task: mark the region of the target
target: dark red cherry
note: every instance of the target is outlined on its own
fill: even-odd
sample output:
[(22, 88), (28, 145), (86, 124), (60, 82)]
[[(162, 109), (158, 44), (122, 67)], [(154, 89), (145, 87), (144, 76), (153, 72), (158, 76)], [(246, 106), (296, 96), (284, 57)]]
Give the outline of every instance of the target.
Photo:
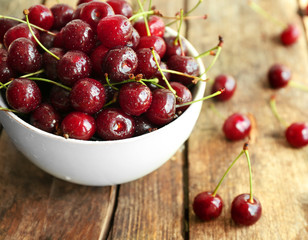
[(39, 88), (35, 82), (28, 79), (24, 79), (18, 78), (12, 81), (9, 85), (6, 91), (6, 98), (9, 105), (11, 107), (17, 111), (21, 113), (28, 113), (32, 111), (37, 108), (37, 107), (41, 102), (41, 93)]
[(107, 53), (109, 49), (102, 45), (100, 45), (94, 49), (91, 54), (90, 57), (92, 64), (93, 71), (94, 71), (96, 75), (100, 76), (104, 76), (103, 66), (103, 62)]
[(96, 0), (78, 0), (77, 5), (78, 6), (82, 4), (83, 4), (94, 1)]
[(94, 32), (89, 24), (81, 20), (77, 19), (70, 21), (62, 30), (62, 37), (64, 44), (64, 48), (67, 50), (77, 50), (85, 52), (85, 53), (89, 53), (94, 47), (95, 46), (96, 40)]
[(74, 109), (78, 111), (83, 112), (90, 114), (93, 114), (97, 112), (104, 106), (106, 99), (106, 95), (105, 90), (103, 84), (96, 80), (91, 78), (85, 78), (79, 80), (75, 82), (70, 93), (70, 99), (71, 105)]
[[(151, 36), (156, 36), (163, 37), (165, 32), (165, 26), (164, 22), (161, 17), (155, 15), (151, 15), (148, 19), (148, 23), (150, 31)], [(147, 36), (147, 33), (144, 21), (144, 19), (139, 19), (139, 20), (135, 22), (133, 26), (137, 30), (141, 37), (142, 36)]]
[(262, 212), (262, 207), (260, 202), (257, 198), (253, 197), (253, 202), (250, 202), (250, 194), (241, 194), (236, 197), (233, 201), (231, 207), (231, 216), (234, 222), (241, 225), (249, 226), (255, 223), (260, 219)]
[[(5, 34), (3, 40), (4, 45), (8, 50), (8, 48), (13, 41), (19, 38), (26, 38), (30, 40), (36, 45), (37, 45), (37, 43), (30, 31), (27, 25), (27, 24), (22, 23), (10, 28)], [(37, 29), (33, 28), (32, 29), (33, 31), (38, 40), (40, 40), (40, 35)]]
[(98, 38), (105, 47), (110, 48), (116, 47), (119, 46), (125, 46), (130, 40), (132, 36), (133, 28), (129, 20), (125, 16), (119, 15), (114, 15), (112, 16), (108, 16), (100, 20), (98, 24), (97, 29)]
[(89, 24), (96, 33), (98, 23), (99, 21), (107, 16), (114, 15), (114, 12), (111, 6), (105, 2), (96, 1), (92, 1), (86, 4), (81, 8), (79, 18)]
[[(190, 102), (192, 101), (192, 95), (190, 90), (184, 85), (178, 82), (170, 82), (171, 87), (176, 91), (177, 99), (177, 104), (180, 104)], [(176, 108), (177, 112), (183, 112), (190, 106), (188, 105), (180, 107)]]
[(292, 147), (299, 148), (303, 147), (307, 145), (308, 145), (308, 124), (306, 123), (292, 123), (286, 130), (285, 135), (288, 142)]
[(152, 123), (156, 125), (164, 125), (172, 121), (175, 117), (175, 108), (176, 100), (175, 96), (170, 90), (166, 89), (157, 89), (153, 91), (152, 96), (152, 102), (150, 107), (146, 113), (146, 116), (148, 120)]
[(50, 30), (54, 23), (54, 17), (50, 9), (44, 5), (40, 4), (36, 4), (38, 5), (31, 6), (29, 9), (29, 13), (28, 18), (29, 18), (29, 22), (46, 30)]
[(138, 61), (135, 51), (128, 47), (118, 47), (120, 48), (116, 48), (109, 50), (109, 51), (106, 55), (103, 64), (103, 69), (105, 73), (108, 73), (108, 77), (109, 77), (111, 82), (121, 82), (121, 81), (129, 79), (129, 75), (135, 73), (137, 67)]
[(130, 18), (133, 14), (133, 10), (130, 4), (125, 0), (108, 0), (106, 1), (113, 9), (115, 14), (119, 14), (124, 16), (128, 18)]
[[(50, 34), (46, 32), (41, 32), (40, 35), (40, 41), (44, 46), (45, 47), (48, 49), (52, 48), (54, 45), (54, 43), (55, 35)], [(56, 34), (59, 32), (55, 31), (53, 32)]]
[(15, 74), (11, 67), (9, 65), (7, 59), (8, 54), (6, 50), (0, 48), (0, 81), (1, 83), (5, 83), (9, 81), (9, 80), (15, 76)]
[(94, 134), (96, 130), (95, 120), (92, 116), (82, 112), (72, 112), (67, 115), (64, 118), (61, 123), (61, 129), (62, 133), (65, 138), (70, 138), (82, 140), (89, 140)]
[[(167, 59), (173, 55), (177, 55), (181, 56), (181, 55), (185, 56), (188, 54), (188, 50), (186, 42), (184, 39), (181, 39), (182, 47), (181, 49), (181, 46), (179, 42), (176, 37), (177, 36), (166, 36), (168, 37), (164, 37), (164, 38), (166, 45), (166, 51), (165, 56)], [(182, 54), (182, 50), (183, 48), (183, 52)]]
[[(59, 60), (54, 57), (47, 52), (46, 51), (43, 55), (43, 65), (45, 72), (46, 75), (48, 79), (55, 80), (58, 78), (58, 74), (57, 71)], [(61, 59), (64, 56), (65, 52), (63, 49), (59, 48), (51, 48), (50, 51)]]
[(64, 48), (63, 33), (63, 27), (60, 32), (56, 33), (56, 37), (55, 35), (53, 42), (53, 47), (60, 48)]
[(217, 193), (214, 197), (212, 193), (213, 192), (201, 192), (194, 198), (193, 205), (193, 210), (196, 216), (200, 219), (204, 221), (209, 221), (218, 218), (221, 214), (223, 206), (223, 202), (220, 196)]
[(236, 83), (235, 79), (231, 76), (229, 75), (221, 74), (216, 77), (212, 86), (211, 92), (214, 93), (224, 88), (225, 90), (219, 95), (214, 98), (217, 100), (222, 101), (226, 101), (230, 99), (233, 95), (236, 89), (237, 84)]
[(30, 73), (38, 71), (42, 66), (42, 55), (40, 54), (35, 46), (32, 41), (26, 38), (18, 38), (12, 42), (8, 50), (8, 58), (7, 58), (9, 66), (15, 71), (21, 73)]
[[(168, 59), (167, 64), (167, 65), (170, 70), (174, 70), (185, 74), (193, 76), (197, 76), (200, 75), (198, 62), (193, 57), (185, 56), (173, 55)], [(176, 74), (171, 74), (171, 81), (175, 81), (180, 82), (186, 86), (192, 83), (193, 78)]]
[(136, 49), (137, 50), (143, 48), (149, 48), (153, 47), (155, 51), (159, 54), (160, 58), (163, 58), (165, 54), (166, 50), (166, 45), (164, 39), (160, 37), (156, 36), (142, 36), (140, 39), (139, 43)]
[(77, 7), (74, 12), (72, 16), (72, 20), (79, 19), (80, 19), (80, 15), (81, 9), (88, 3), (82, 3), (78, 5), (77, 6)]
[(44, 131), (52, 133), (56, 131), (58, 129), (55, 129), (59, 126), (60, 120), (60, 116), (56, 111), (50, 104), (46, 103), (42, 103), (33, 111), (32, 112), (30, 116), (30, 124)]
[(71, 111), (72, 109), (70, 102), (70, 97), (69, 99), (70, 92), (67, 90), (61, 87), (54, 85), (53, 85), (50, 91), (49, 98), (50, 102), (54, 108), (58, 111), (62, 113), (66, 113)]
[(50, 8), (51, 12), (53, 13), (54, 19), (53, 29), (59, 30), (72, 20), (73, 12), (74, 14), (74, 9), (70, 6), (66, 4), (56, 4)]
[(131, 38), (126, 45), (126, 46), (130, 47), (135, 50), (137, 47), (140, 41), (140, 36), (136, 29), (134, 27), (133, 29)]
[(14, 20), (3, 18), (1, 18), (0, 21), (0, 43), (3, 43), (3, 38), (6, 32), (11, 28), (17, 25), (18, 24), (20, 23)]
[(71, 51), (66, 52), (64, 55), (60, 60), (58, 64), (57, 70), (58, 76), (62, 83), (66, 85), (71, 86), (78, 80), (80, 79), (89, 77), (92, 69), (91, 62), (90, 58), (83, 52), (75, 50)]
[(135, 132), (134, 136), (139, 136), (156, 130), (157, 128), (147, 119), (142, 115), (143, 116), (134, 117), (135, 123)]
[(286, 29), (284, 29), (280, 36), (280, 39), (282, 43), (286, 46), (288, 46), (294, 44), (298, 40), (300, 33), (299, 29), (296, 25), (292, 24), (289, 24)]
[(147, 86), (137, 82), (132, 82), (124, 85), (120, 89), (118, 98), (120, 106), (123, 110), (125, 112), (130, 115), (139, 116), (144, 113), (148, 110), (151, 104), (152, 98), (152, 92)]
[(98, 115), (96, 119), (97, 131), (98, 135), (105, 140), (116, 140), (128, 138), (133, 136), (134, 135), (135, 127), (134, 119), (130, 116), (124, 113), (121, 109), (115, 108), (106, 108), (101, 111)]
[(223, 131), (227, 139), (234, 141), (242, 139), (248, 136), (250, 132), (251, 128), (251, 123), (248, 117), (242, 114), (238, 113), (234, 113), (225, 120), (223, 127)]
[[(144, 78), (149, 79), (157, 72), (158, 68), (151, 50), (148, 48), (143, 48), (136, 51), (138, 61), (138, 65), (136, 70), (135, 73), (138, 74), (142, 74)], [(161, 61), (159, 56), (157, 52), (154, 49), (155, 56), (157, 60), (157, 61), (159, 65)]]
[[(160, 79), (159, 80), (159, 84), (165, 87), (167, 87), (165, 81), (165, 79), (164, 81), (162, 75), (159, 70), (157, 70), (155, 74), (151, 77), (156, 78)], [(161, 62), (160, 64), (160, 68), (163, 70), (169, 69), (168, 68), (168, 67), (166, 63), (165, 62)], [(168, 72), (163, 72), (163, 74), (168, 81), (170, 81), (171, 74)]]
[(271, 88), (276, 89), (278, 89), (284, 87), (288, 84), (291, 79), (292, 76), (291, 71), (287, 66), (280, 64), (275, 64), (269, 69), (268, 76), (268, 80)]

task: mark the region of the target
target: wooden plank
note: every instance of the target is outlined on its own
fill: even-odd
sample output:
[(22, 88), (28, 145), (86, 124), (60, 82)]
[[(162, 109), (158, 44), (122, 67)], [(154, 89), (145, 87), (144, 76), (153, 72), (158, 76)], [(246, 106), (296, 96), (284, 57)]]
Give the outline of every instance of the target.
[[(166, 163), (161, 168), (145, 177), (133, 182), (121, 185), (119, 191), (119, 195), (113, 225), (108, 239), (177, 239), (184, 239), (186, 225), (184, 215), (184, 195), (183, 166), (186, 156), (184, 148), (177, 152), (173, 158)], [(185, 6), (184, 1), (175, 0), (163, 1), (156, 0), (152, 2), (164, 15), (173, 16), (180, 8)]]
[[(284, 138), (284, 128), (280, 126), (270, 110), (269, 103), (270, 96), (276, 92), (278, 110), (289, 123), (296, 121), (308, 121), (308, 98), (307, 93), (290, 87), (277, 91), (271, 90), (268, 85), (266, 75), (269, 68), (273, 63), (279, 62), (287, 65), (293, 70), (293, 80), (308, 85), (308, 72), (307, 43), (303, 34), (296, 45), (287, 48), (280, 45), (276, 37), (280, 32), (279, 27), (258, 15), (247, 6), (247, 2), (239, 0), (233, 1), (216, 0), (218, 1), (206, 1), (206, 10), (209, 15), (207, 22), (198, 24), (191, 24), (189, 28), (189, 38), (194, 42), (198, 49), (207, 49), (215, 45), (217, 34), (223, 35), (225, 43), (221, 57), (209, 74), (212, 79), (219, 73), (232, 74), (238, 82), (238, 87), (235, 95), (230, 101), (223, 103), (214, 102), (216, 107), (225, 117), (235, 112), (252, 113), (256, 119), (255, 140), (250, 146), (252, 164), (254, 192), (263, 205), (263, 215), (258, 223), (250, 227), (238, 227), (231, 221), (230, 210), (231, 202), (236, 195), (249, 191), (248, 171), (245, 158), (239, 160), (232, 170), (219, 191), (226, 204), (220, 218), (211, 222), (202, 222), (196, 219), (190, 206), (189, 229), (190, 239), (306, 239), (308, 231), (307, 227), (308, 219), (308, 180), (307, 176), (308, 164), (308, 149), (294, 149), (288, 146)], [(197, 193), (207, 190), (213, 190), (226, 169), (231, 162), (240, 152), (244, 141), (234, 142), (226, 141), (221, 130), (223, 121), (209, 109), (210, 102), (206, 102), (197, 126), (190, 139), (188, 151), (189, 167), (189, 197), (190, 205)], [(276, 1), (263, 1), (256, 1), (264, 8), (283, 21), (297, 22), (303, 32), (302, 24), (297, 13), (297, 2), (284, 0)]]
[(41, 3), (43, 1), (39, 0), (13, 0), (15, 1), (9, 0), (1, 0), (1, 11), (0, 9), (1, 14), (6, 14), (7, 16), (22, 17), (23, 17), (23, 10), (30, 7), (30, 6)]

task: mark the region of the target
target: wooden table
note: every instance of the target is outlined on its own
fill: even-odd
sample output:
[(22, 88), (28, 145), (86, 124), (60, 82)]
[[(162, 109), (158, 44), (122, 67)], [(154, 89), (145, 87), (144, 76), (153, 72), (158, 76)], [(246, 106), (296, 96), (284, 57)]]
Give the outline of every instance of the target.
[[(302, 35), (295, 45), (288, 47), (282, 46), (277, 39), (281, 29), (276, 25), (257, 14), (248, 7), (247, 1), (237, 0), (231, 1), (217, 0), (203, 2), (193, 15), (209, 14), (208, 20), (191, 20), (185, 23), (183, 33), (201, 53), (217, 44), (217, 35), (223, 35), (225, 42), (221, 56), (208, 75), (212, 78), (221, 73), (230, 74), (236, 78), (238, 86), (236, 93), (230, 101), (222, 103), (208, 101), (204, 103), (202, 113), (190, 138), (166, 164), (156, 171), (138, 180), (118, 186), (102, 187), (86, 187), (65, 182), (47, 174), (32, 164), (14, 148), (3, 129), (1, 133), (0, 144), (0, 239), (159, 239), (278, 239), (291, 240), (308, 239), (308, 148), (294, 149), (287, 144), (284, 135), (284, 127), (279, 124), (270, 110), (269, 101), (271, 95), (276, 94), (278, 110), (289, 123), (297, 121), (308, 121), (308, 92), (289, 87), (276, 91), (269, 88), (266, 77), (269, 67), (275, 63), (283, 63), (291, 68), (294, 81), (308, 85), (308, 60), (306, 28), (308, 17), (300, 17), (297, 9), (305, 7), (308, 1), (294, 0), (261, 0), (257, 2), (274, 16), (284, 22), (293, 22), (299, 25)], [(249, 148), (252, 164), (254, 192), (263, 205), (263, 215), (259, 222), (249, 227), (240, 227), (234, 224), (230, 216), (230, 206), (233, 199), (238, 194), (249, 191), (247, 164), (245, 159), (239, 160), (224, 182), (218, 193), (223, 197), (225, 205), (222, 214), (217, 220), (209, 222), (201, 222), (194, 216), (191, 205), (194, 197), (199, 192), (213, 189), (228, 166), (241, 150), (244, 141), (232, 142), (225, 140), (221, 129), (223, 122), (209, 107), (213, 102), (218, 111), (225, 117), (235, 112), (250, 113), (254, 116), (253, 138)], [(182, 7), (186, 10), (191, 8), (198, 0), (153, 0), (154, 4), (165, 15), (172, 16)], [(1, 0), (1, 14), (20, 16), (23, 9), (41, 1), (37, 0)], [(57, 1), (47, 0), (46, 3), (49, 7)], [(74, 0), (59, 1), (74, 4)], [(208, 65), (210, 58), (203, 60)]]

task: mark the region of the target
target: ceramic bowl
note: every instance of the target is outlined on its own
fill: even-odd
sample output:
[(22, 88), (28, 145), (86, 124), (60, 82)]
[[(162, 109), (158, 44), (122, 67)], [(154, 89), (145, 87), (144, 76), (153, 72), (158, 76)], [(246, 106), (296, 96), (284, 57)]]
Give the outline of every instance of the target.
[[(111, 141), (86, 141), (70, 139), (48, 133), (34, 127), (21, 119), (13, 113), (9, 112), (0, 111), (0, 121), (11, 140), (19, 151), (23, 153), (30, 161), (43, 170), (56, 177), (74, 183), (92, 186), (104, 186), (120, 184), (135, 180), (144, 176), (157, 169), (172, 157), (179, 148), (189, 137), (195, 125), (201, 110), (202, 102), (198, 102), (193, 104), (177, 119), (163, 127), (150, 133), (128, 139)], [(195, 87), (193, 93), (193, 99), (199, 99), (203, 97), (206, 86), (204, 82), (199, 82)], [(196, 56), (198, 54), (194, 47), (187, 41), (189, 49), (190, 55)], [(200, 72), (204, 72), (204, 67), (202, 61), (198, 59)], [(7, 107), (5, 101), (0, 96), (0, 106)], [(167, 29), (168, 34), (176, 35), (173, 30)]]

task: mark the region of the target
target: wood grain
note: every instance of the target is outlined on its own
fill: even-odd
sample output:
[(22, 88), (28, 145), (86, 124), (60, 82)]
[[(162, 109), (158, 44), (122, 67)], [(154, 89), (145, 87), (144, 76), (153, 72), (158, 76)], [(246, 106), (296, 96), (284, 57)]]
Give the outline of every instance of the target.
[[(303, 34), (296, 45), (287, 48), (282, 46), (276, 39), (281, 30), (276, 25), (257, 14), (248, 7), (246, 1), (225, 1), (219, 0), (214, 2), (208, 1), (206, 5), (206, 10), (209, 15), (208, 21), (203, 24), (189, 25), (189, 37), (199, 49), (207, 49), (214, 44), (218, 33), (226, 39), (221, 57), (209, 74), (209, 78), (214, 78), (217, 74), (224, 73), (233, 75), (237, 79), (238, 86), (235, 96), (228, 102), (222, 103), (214, 102), (217, 109), (226, 117), (234, 112), (252, 113), (256, 120), (255, 137), (255, 142), (250, 144), (250, 149), (252, 164), (254, 192), (256, 197), (261, 201), (263, 208), (263, 216), (258, 223), (248, 228), (242, 228), (235, 225), (230, 218), (230, 206), (234, 197), (244, 192), (249, 192), (249, 186), (247, 164), (245, 158), (239, 160), (234, 167), (218, 192), (224, 200), (225, 206), (221, 217), (215, 221), (205, 223), (198, 221), (190, 208), (190, 239), (306, 239), (308, 231), (307, 227), (308, 217), (307, 213), (308, 183), (307, 173), (308, 167), (308, 149), (294, 149), (289, 147), (284, 138), (284, 129), (273, 116), (269, 106), (269, 99), (272, 94), (276, 94), (278, 110), (288, 122), (299, 121), (308, 121), (308, 97), (306, 93), (290, 87), (277, 91), (270, 90), (266, 78), (267, 71), (272, 64), (278, 62), (288, 65), (292, 69), (294, 81), (308, 85), (307, 58), (307, 42)], [(196, 194), (202, 191), (213, 189), (228, 166), (241, 150), (244, 141), (236, 142), (229, 142), (225, 140), (221, 130), (224, 119), (221, 119), (209, 109), (210, 101), (204, 104), (203, 111), (196, 128), (189, 141), (188, 155), (189, 163), (189, 198), (191, 203)], [(296, 22), (303, 32), (301, 20), (297, 13), (298, 6), (296, 1), (285, 1), (257, 1), (263, 8), (269, 10), (272, 15), (285, 21)]]

